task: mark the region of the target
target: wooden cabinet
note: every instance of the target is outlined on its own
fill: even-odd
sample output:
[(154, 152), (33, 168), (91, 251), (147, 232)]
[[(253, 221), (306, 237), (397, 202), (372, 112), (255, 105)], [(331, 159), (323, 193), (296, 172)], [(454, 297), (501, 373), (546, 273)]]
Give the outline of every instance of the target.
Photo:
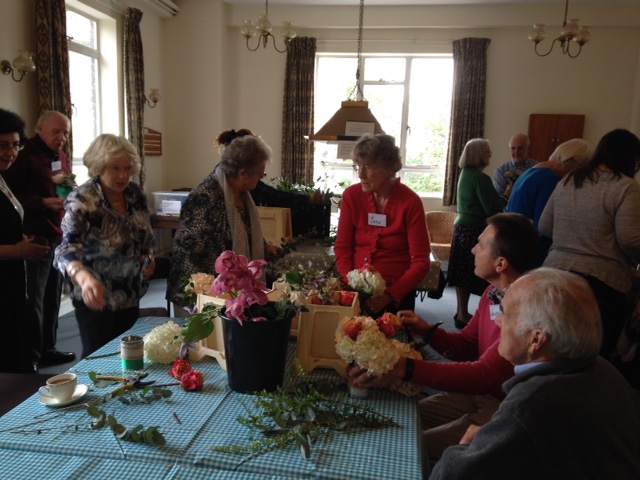
[(529, 117), (529, 127), (528, 134), (531, 146), (529, 156), (538, 161), (546, 161), (556, 148), (562, 143), (573, 138), (582, 138), (583, 135), (585, 115), (561, 114), (531, 114)]

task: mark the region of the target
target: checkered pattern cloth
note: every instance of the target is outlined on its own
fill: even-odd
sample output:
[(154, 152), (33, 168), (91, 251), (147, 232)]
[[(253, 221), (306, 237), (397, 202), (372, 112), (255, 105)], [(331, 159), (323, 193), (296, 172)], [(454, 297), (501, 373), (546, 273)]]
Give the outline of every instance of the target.
[[(57, 409), (40, 405), (37, 393), (0, 419), (0, 479), (101, 479), (130, 478), (185, 479), (353, 479), (390, 478), (421, 479), (421, 452), (416, 400), (387, 391), (373, 390), (367, 400), (358, 400), (383, 415), (393, 419), (399, 426), (385, 429), (329, 433), (318, 438), (312, 446), (311, 458), (305, 461), (295, 445), (244, 456), (211, 451), (213, 445), (244, 445), (249, 443), (250, 430), (235, 420), (247, 412), (239, 400), (250, 401), (251, 397), (233, 392), (228, 387), (225, 373), (211, 357), (192, 365), (206, 376), (204, 388), (201, 392), (187, 392), (172, 386), (173, 396), (147, 404), (125, 405), (115, 399), (102, 403), (103, 396), (116, 387), (95, 388), (87, 375), (91, 370), (106, 375), (122, 375), (120, 357), (114, 355), (93, 360), (83, 360), (72, 369), (78, 376), (78, 382), (93, 386), (81, 403), (95, 404), (129, 428), (141, 424), (146, 428), (158, 425), (168, 443), (161, 447), (118, 441), (107, 426), (101, 430), (79, 429), (63, 429), (67, 425), (91, 422), (85, 407)], [(146, 363), (147, 380), (155, 380), (157, 385), (174, 381), (168, 374), (171, 366)], [(144, 317), (126, 334), (142, 336), (168, 319)], [(119, 352), (119, 338), (97, 351), (94, 356)], [(311, 375), (339, 378), (332, 370), (316, 370)], [(350, 402), (346, 389), (334, 395)], [(294, 359), (295, 344), (291, 344), (289, 359)]]

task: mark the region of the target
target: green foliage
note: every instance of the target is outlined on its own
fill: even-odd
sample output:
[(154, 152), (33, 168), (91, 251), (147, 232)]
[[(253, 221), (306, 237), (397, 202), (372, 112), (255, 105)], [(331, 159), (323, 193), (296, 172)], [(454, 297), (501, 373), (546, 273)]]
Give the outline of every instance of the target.
[(296, 372), (291, 379), (291, 387), (287, 390), (279, 388), (277, 392), (261, 392), (253, 396), (250, 404), (241, 401), (247, 412), (247, 415), (237, 417), (238, 422), (252, 430), (249, 445), (213, 446), (212, 451), (242, 455), (264, 451), (274, 447), (283, 448), (295, 443), (304, 459), (311, 456), (311, 446), (314, 439), (329, 431), (343, 431), (366, 428), (381, 428), (397, 426), (395, 422), (362, 405), (331, 398), (330, 395), (338, 390), (339, 384), (335, 382), (310, 381), (298, 363)]
[(210, 302), (202, 308), (202, 311), (191, 316), (181, 332), (183, 338), (182, 343), (187, 344), (192, 343), (209, 337), (213, 331), (214, 328), (213, 319), (219, 312), (220, 308)]
[(100, 429), (108, 425), (116, 438), (126, 441), (137, 443), (142, 443), (150, 445), (162, 446), (166, 444), (166, 440), (163, 434), (159, 431), (159, 427), (150, 427), (145, 430), (143, 425), (138, 425), (132, 429), (126, 427), (120, 424), (113, 415), (108, 415), (102, 410), (95, 406), (91, 406), (87, 408), (87, 414), (94, 419), (91, 424), (91, 429)]

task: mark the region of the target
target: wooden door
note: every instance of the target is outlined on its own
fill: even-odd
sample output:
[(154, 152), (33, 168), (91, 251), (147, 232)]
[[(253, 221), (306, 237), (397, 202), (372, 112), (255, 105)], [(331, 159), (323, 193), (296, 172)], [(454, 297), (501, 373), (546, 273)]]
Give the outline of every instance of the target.
[(531, 114), (529, 118), (529, 136), (531, 145), (530, 150), (530, 157), (538, 161), (546, 161), (556, 148), (562, 143), (573, 138), (582, 138), (583, 134), (585, 115), (561, 114)]

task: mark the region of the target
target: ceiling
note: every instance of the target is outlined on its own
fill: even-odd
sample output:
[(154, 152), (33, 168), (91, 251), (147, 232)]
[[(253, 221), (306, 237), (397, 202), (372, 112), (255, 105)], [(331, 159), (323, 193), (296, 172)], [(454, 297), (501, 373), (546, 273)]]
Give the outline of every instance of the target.
[[(390, 6), (413, 5), (445, 5), (500, 4), (514, 3), (521, 4), (552, 4), (550, 3), (564, 4), (564, 0), (365, 0), (365, 6)], [(359, 5), (359, 0), (271, 0), (270, 5), (296, 5), (309, 6), (314, 5), (319, 6), (323, 5), (330, 6), (342, 5), (340, 6)], [(610, 4), (639, 4), (640, 0), (570, 0), (571, 5), (607, 3)], [(239, 5), (265, 5), (265, 0), (224, 0), (225, 3)]]

